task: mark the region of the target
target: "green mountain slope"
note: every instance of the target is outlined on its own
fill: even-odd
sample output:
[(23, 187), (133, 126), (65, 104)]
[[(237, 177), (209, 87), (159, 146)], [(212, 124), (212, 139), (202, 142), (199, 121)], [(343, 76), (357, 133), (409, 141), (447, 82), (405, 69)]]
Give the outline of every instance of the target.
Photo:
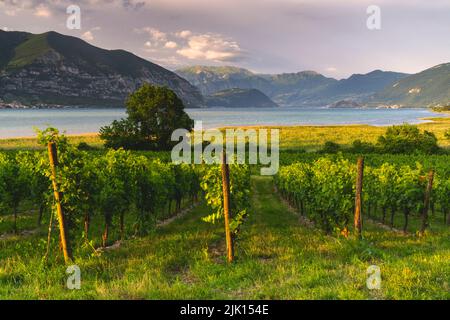
[(39, 35), (27, 35), (21, 43), (14, 48), (14, 54), (8, 62), (6, 66), (6, 70), (10, 71), (22, 68), (33, 63), (37, 59), (43, 56), (48, 53), (52, 49), (48, 41), (49, 35), (45, 34), (41, 34)]
[(405, 78), (400, 80), (384, 90), (378, 93), (374, 98), (374, 100), (391, 104), (396, 104), (404, 106), (421, 107), (437, 105), (450, 105), (450, 63), (444, 63)]
[(4, 32), (0, 30), (0, 71), (14, 58), (15, 54), (15, 48), (19, 45), (26, 39), (27, 35), (26, 33), (18, 32)]
[(211, 96), (207, 96), (206, 99), (207, 106), (212, 107), (234, 107), (238, 108), (255, 107), (259, 108), (274, 107), (278, 107), (278, 105), (274, 102), (262, 92), (256, 89), (239, 89), (235, 88), (233, 89), (229, 89), (217, 92)]
[(84, 105), (122, 105), (126, 97), (144, 83), (148, 82), (155, 85), (167, 86), (176, 92), (188, 107), (197, 107), (203, 105), (203, 99), (198, 89), (182, 78), (172, 72), (123, 50), (105, 50), (91, 45), (80, 39), (51, 32), (37, 35), (21, 32), (8, 32), (0, 31), (0, 99), (5, 102), (16, 101), (26, 105), (43, 104)]
[(379, 92), (379, 91), (384, 89), (388, 86), (408, 76), (408, 74), (402, 73), (376, 70), (366, 74), (355, 74), (351, 76), (347, 79), (340, 80), (333, 86), (326, 91), (328, 95), (357, 94), (367, 94)]

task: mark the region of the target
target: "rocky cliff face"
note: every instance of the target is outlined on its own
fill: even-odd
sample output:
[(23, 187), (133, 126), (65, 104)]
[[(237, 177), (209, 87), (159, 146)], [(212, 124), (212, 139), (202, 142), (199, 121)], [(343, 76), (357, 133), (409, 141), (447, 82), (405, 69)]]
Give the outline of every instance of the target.
[[(42, 35), (36, 35), (16, 33), (25, 39), (17, 46), (17, 42), (9, 41), (15, 44), (14, 53), (7, 57), (0, 66), (0, 99), (5, 103), (15, 102), (26, 106), (43, 105), (53, 106), (58, 105), (69, 106), (73, 105), (86, 106), (123, 106), (125, 98), (144, 83), (170, 87), (182, 99), (186, 107), (200, 107), (204, 105), (203, 99), (198, 89), (182, 78), (165, 69), (122, 50), (109, 51), (94, 47), (76, 38), (64, 36), (56, 33), (49, 33)], [(7, 49), (0, 44), (0, 49)]]

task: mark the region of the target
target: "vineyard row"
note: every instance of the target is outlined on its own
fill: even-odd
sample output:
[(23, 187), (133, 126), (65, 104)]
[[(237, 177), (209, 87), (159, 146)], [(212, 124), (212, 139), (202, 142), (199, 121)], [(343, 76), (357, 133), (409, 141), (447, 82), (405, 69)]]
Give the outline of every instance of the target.
[[(332, 159), (324, 157), (308, 162), (300, 162), (281, 167), (275, 181), (280, 194), (299, 210), (301, 214), (309, 218), (325, 231), (330, 233), (335, 230), (346, 233), (355, 211), (355, 205), (357, 165), (341, 157)], [(373, 216), (379, 209), (382, 213), (382, 222), (385, 223), (389, 212), (390, 225), (393, 225), (394, 217), (400, 212), (404, 217), (403, 231), (407, 230), (410, 215), (417, 215), (421, 216), (428, 202), (433, 210), (438, 209), (442, 212), (444, 223), (449, 223), (450, 211), (450, 177), (433, 173), (431, 181), (429, 171), (419, 164), (413, 167), (409, 165), (396, 165), (388, 163), (384, 163), (378, 167), (365, 166), (362, 192), (362, 210), (367, 217)], [(429, 201), (426, 201), (427, 187), (432, 187), (429, 191)], [(432, 186), (428, 185), (432, 181)]]

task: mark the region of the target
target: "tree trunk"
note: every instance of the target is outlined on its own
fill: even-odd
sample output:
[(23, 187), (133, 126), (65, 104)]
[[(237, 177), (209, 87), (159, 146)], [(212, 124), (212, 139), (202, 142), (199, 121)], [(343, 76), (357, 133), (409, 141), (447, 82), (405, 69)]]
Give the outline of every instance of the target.
[(422, 225), (420, 231), (420, 235), (424, 235), (425, 231), (428, 226), (428, 213), (430, 204), (430, 200), (432, 191), (434, 176), (434, 172), (432, 169), (429, 173), (427, 186), (425, 194), (424, 206), (422, 214)]
[(391, 209), (390, 225), (391, 228), (395, 227), (394, 226), (394, 218), (396, 210), (395, 206), (392, 206)]
[(230, 177), (229, 166), (227, 162), (226, 156), (226, 152), (224, 150), (222, 157), (222, 163), (221, 167), (222, 179), (223, 203), (224, 218), (225, 226), (225, 230), (227, 250), (227, 261), (231, 264), (234, 260), (234, 243), (230, 228), (231, 213), (230, 212)]
[(102, 237), (102, 246), (105, 248), (107, 246), (109, 234), (109, 230), (110, 224), (109, 220), (111, 220), (107, 217), (105, 217), (105, 224), (104, 231)]
[(124, 212), (121, 212), (120, 217), (120, 235), (122, 241), (125, 237), (125, 233), (124, 218)]
[(45, 209), (45, 205), (43, 204), (41, 204), (39, 208), (39, 213), (37, 222), (37, 226), (40, 227), (42, 223), (43, 213)]
[(406, 233), (407, 233), (408, 222), (409, 214), (409, 210), (410, 209), (406, 208), (404, 210), (404, 216), (405, 220), (404, 221), (403, 232)]
[(86, 211), (84, 218), (84, 234), (85, 240), (88, 240), (89, 238), (90, 219), (90, 214), (87, 212)]
[(18, 233), (17, 226), (17, 210), (18, 212), (16, 205), (13, 209), (14, 217), (14, 234), (17, 234)]
[(386, 214), (387, 209), (386, 208), (384, 205), (382, 208), (382, 224), (385, 224)]
[(46, 253), (44, 257), (44, 259), (47, 263), (48, 256), (50, 251), (50, 247), (51, 235), (53, 227), (53, 209), (51, 209), (50, 214), (48, 229), (47, 240)]
[(64, 258), (65, 262), (68, 263), (73, 260), (72, 252), (69, 239), (69, 231), (66, 225), (64, 212), (61, 203), (62, 194), (59, 190), (57, 180), (56, 182), (57, 176), (56, 169), (58, 165), (57, 148), (56, 144), (51, 141), (48, 145), (48, 150), (51, 172), (51, 177), (54, 194), (55, 199), (59, 225), (60, 233), (60, 237)]
[(362, 237), (362, 205), (363, 207), (362, 198), (363, 183), (364, 165), (364, 158), (360, 157), (357, 162), (357, 168), (356, 191), (355, 199), (354, 220), (354, 225), (356, 232), (357, 237), (360, 238)]

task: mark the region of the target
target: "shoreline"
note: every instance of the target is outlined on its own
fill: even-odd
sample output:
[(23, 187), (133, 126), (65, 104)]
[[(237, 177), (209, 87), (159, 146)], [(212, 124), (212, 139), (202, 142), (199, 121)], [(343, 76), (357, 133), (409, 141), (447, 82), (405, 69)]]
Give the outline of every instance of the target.
[[(297, 127), (306, 128), (325, 128), (348, 127), (365, 127), (382, 128), (395, 125), (402, 125), (400, 124), (388, 124), (378, 125), (362, 123), (350, 123), (346, 124), (307, 124), (285, 125), (269, 124), (247, 125), (234, 125), (218, 127), (204, 128), (204, 130), (218, 129), (219, 130), (230, 128), (236, 129), (237, 128), (255, 129), (258, 128), (278, 128), (282, 129), (291, 128), (299, 128)], [(421, 122), (413, 123), (409, 123), (415, 125), (421, 125), (435, 123), (443, 123), (450, 122), (450, 113), (442, 113), (443, 117), (425, 117), (416, 119)], [(65, 134), (65, 136), (70, 137), (92, 137), (100, 135), (98, 132), (86, 132), (84, 133), (75, 133)], [(35, 139), (37, 136), (16, 136), (12, 137), (0, 137), (0, 140), (6, 140)]]
[[(204, 126), (204, 130), (212, 129), (216, 129), (220, 130), (228, 128), (245, 128), (249, 129), (260, 128), (277, 128), (282, 129), (299, 127), (300, 128), (321, 128), (354, 127), (362, 127), (383, 128), (394, 125), (400, 125), (403, 123), (387, 123), (383, 124), (363, 123), (353, 123), (345, 123), (303, 124), (252, 124), (242, 125), (208, 126)], [(432, 111), (433, 115), (419, 117), (414, 120), (406, 122), (415, 125), (424, 125), (432, 123), (437, 123), (448, 122), (450, 119), (450, 113), (446, 112), (439, 113)], [(0, 136), (0, 141), (11, 140), (32, 140), (37, 137), (34, 135), (19, 135), (17, 136)], [(81, 133), (74, 133), (66, 134), (67, 137), (93, 137), (98, 136), (98, 132), (83, 132)], [(117, 110), (117, 108), (100, 108), (103, 109), (112, 109)], [(425, 108), (414, 108), (417, 109), (429, 110)], [(287, 106), (286, 109), (290, 109)], [(195, 109), (189, 109), (194, 111)]]
[[(235, 129), (239, 128), (246, 129), (253, 129), (264, 128), (273, 129), (277, 128), (282, 129), (305, 128), (337, 128), (350, 127), (354, 128), (357, 127), (382, 128), (395, 125), (402, 125), (400, 124), (394, 124), (376, 125), (372, 124), (352, 123), (347, 124), (309, 124), (287, 125), (266, 124), (254, 125), (235, 125), (219, 127), (204, 128), (203, 130), (212, 130)], [(448, 114), (447, 117), (435, 117), (417, 118), (422, 122), (414, 123), (409, 123), (415, 125), (423, 125), (435, 123), (435, 124), (442, 123), (450, 122), (450, 114)], [(77, 133), (65, 134), (65, 136), (70, 138), (85, 137), (98, 137), (100, 133), (96, 132), (86, 132), (84, 133)], [(13, 137), (0, 137), (0, 141), (11, 140), (29, 140), (36, 139), (36, 136), (15, 136)]]

